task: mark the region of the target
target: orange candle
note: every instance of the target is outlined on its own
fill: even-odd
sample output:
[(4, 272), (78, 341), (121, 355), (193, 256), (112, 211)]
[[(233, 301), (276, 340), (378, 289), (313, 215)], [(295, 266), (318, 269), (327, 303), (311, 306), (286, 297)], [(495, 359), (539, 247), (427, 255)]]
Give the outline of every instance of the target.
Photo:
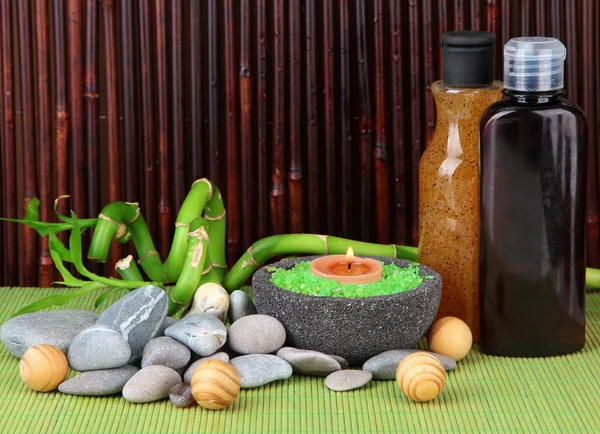
[(354, 284), (364, 284), (377, 281), (382, 277), (382, 266), (378, 261), (370, 258), (355, 258), (353, 252), (352, 248), (349, 248), (346, 255), (330, 255), (317, 258), (312, 261), (310, 267), (311, 273), (315, 275), (335, 280), (341, 283)]

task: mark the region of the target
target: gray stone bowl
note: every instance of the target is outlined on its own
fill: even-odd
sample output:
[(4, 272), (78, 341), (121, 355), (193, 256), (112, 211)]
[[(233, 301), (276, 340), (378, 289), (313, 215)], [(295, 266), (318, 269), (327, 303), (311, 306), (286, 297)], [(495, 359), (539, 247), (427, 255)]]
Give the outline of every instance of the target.
[[(387, 296), (377, 296), (365, 298), (341, 298), (312, 296), (296, 293), (279, 287), (271, 283), (271, 274), (265, 266), (255, 273), (251, 281), (258, 313), (276, 317), (285, 327), (287, 334), (286, 345), (298, 348), (315, 350), (344, 357), (352, 365), (359, 365), (371, 357), (388, 350), (412, 348), (423, 336), (433, 321), (439, 307), (442, 285), (441, 276), (433, 270), (421, 265), (419, 273), (423, 276), (433, 276), (433, 279), (424, 279), (420, 286), (412, 290)], [(269, 266), (288, 269), (302, 261), (310, 261), (318, 256), (309, 256), (280, 261)], [(387, 264), (393, 263), (401, 267), (409, 266), (410, 261), (381, 257), (373, 257)]]

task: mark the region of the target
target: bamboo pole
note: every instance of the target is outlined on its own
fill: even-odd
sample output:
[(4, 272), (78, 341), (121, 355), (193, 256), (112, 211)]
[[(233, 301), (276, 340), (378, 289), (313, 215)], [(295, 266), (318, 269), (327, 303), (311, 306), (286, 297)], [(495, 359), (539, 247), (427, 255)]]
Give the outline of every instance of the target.
[(502, 48), (511, 38), (511, 33), (512, 11), (512, 4), (511, 0), (501, 0), (501, 14), (502, 18), (501, 25), (501, 42)]
[(167, 257), (172, 231), (172, 219), (170, 180), (171, 182), (170, 170), (169, 139), (168, 135), (169, 129), (168, 117), (169, 113), (168, 108), (167, 73), (166, 69), (167, 61), (166, 26), (165, 0), (154, 0), (154, 11), (155, 25), (154, 29), (156, 49), (155, 54), (156, 82), (155, 92), (157, 107), (156, 113), (157, 117), (158, 156), (159, 200), (158, 207), (159, 223), (159, 251), (162, 257)]
[(361, 239), (369, 242), (372, 238), (372, 231), (373, 221), (372, 217), (373, 191), (372, 183), (373, 173), (371, 154), (373, 149), (372, 130), (372, 112), (370, 90), (370, 78), (368, 65), (367, 42), (367, 31), (368, 19), (364, 0), (355, 0), (356, 52), (356, 57), (358, 65), (358, 88), (360, 115), (358, 126), (360, 137), (360, 211)]
[(286, 108), (284, 71), (285, 73), (285, 33), (283, 0), (275, 0), (273, 11), (273, 89), (274, 93), (273, 104), (273, 129), (272, 168), (272, 186), (270, 194), (272, 221), (272, 233), (279, 234), (286, 232), (286, 209), (287, 195), (285, 167), (285, 118)]
[(83, 68), (82, 33), (83, 25), (82, 4), (80, 0), (68, 0), (67, 7), (68, 80), (69, 84), (68, 92), (70, 112), (70, 178), (71, 184), (70, 193), (72, 197), (72, 209), (77, 213), (82, 215), (86, 212), (85, 187), (85, 180), (86, 162), (84, 146), (83, 104), (84, 100)]
[(561, 0), (550, 0), (550, 8), (553, 13), (549, 13), (550, 21), (550, 35), (562, 41), (564, 32), (562, 28), (563, 24), (563, 9)]
[(494, 34), (498, 37), (495, 46), (495, 62), (496, 77), (501, 78), (503, 69), (502, 60), (503, 47), (501, 42), (499, 21), (498, 17), (499, 13), (499, 0), (491, 0), (485, 3), (485, 13), (486, 31)]
[[(114, 0), (102, 0), (103, 24), (104, 56), (104, 72), (106, 79), (106, 106), (107, 140), (106, 144), (107, 152), (108, 194), (108, 200), (112, 202), (121, 199), (121, 151), (119, 139), (119, 121), (117, 55)], [(122, 245), (114, 242), (109, 257), (111, 273), (116, 274), (113, 268), (115, 263), (123, 257)]]
[(424, 59), (424, 93), (425, 99), (424, 103), (425, 109), (425, 146), (428, 146), (434, 133), (436, 117), (435, 103), (431, 89), (431, 84), (436, 81), (435, 62), (435, 58), (433, 50), (433, 46), (439, 46), (439, 43), (434, 42), (435, 34), (434, 20), (432, 0), (422, 0), (423, 28), (422, 38), (423, 42), (422, 46)]
[(218, 13), (216, 0), (208, 0), (208, 72), (209, 76), (208, 93), (208, 134), (210, 162), (208, 169), (209, 176), (216, 185), (221, 186), (225, 185), (225, 180), (222, 173), (222, 162), (219, 135), (219, 44), (220, 36), (218, 26)]
[[(600, 266), (600, 230), (598, 212), (598, 158), (597, 150), (598, 142), (596, 121), (596, 109), (593, 92), (585, 90), (582, 94), (582, 107), (588, 119), (588, 144), (587, 163), (588, 167), (587, 178), (587, 223), (586, 227), (587, 245), (587, 265), (595, 268)], [(594, 62), (594, 55), (599, 56), (598, 51), (594, 51), (595, 39), (595, 32), (594, 19), (597, 6), (595, 0), (583, 0), (581, 10), (582, 46), (582, 58), (589, 60), (581, 64), (582, 80), (583, 89), (590, 90), (597, 86), (596, 73)]]
[(548, 0), (535, 0), (534, 8), (535, 14), (534, 18), (535, 24), (535, 36), (549, 36), (548, 31), (548, 15), (551, 15), (557, 12), (550, 10), (548, 10), (550, 6)]
[(119, 3), (120, 21), (120, 36), (121, 84), (122, 103), (121, 110), (123, 139), (124, 143), (123, 149), (124, 165), (127, 169), (123, 171), (124, 183), (124, 199), (130, 201), (140, 201), (140, 190), (138, 181), (140, 174), (137, 137), (136, 130), (135, 82), (134, 31), (133, 7), (132, 2), (123, 1)]
[(322, 223), (321, 208), (321, 194), (322, 186), (319, 179), (321, 173), (320, 162), (322, 158), (320, 150), (318, 121), (319, 121), (317, 90), (317, 47), (315, 21), (316, 0), (307, 0), (305, 4), (305, 75), (306, 79), (305, 92), (306, 119), (307, 165), (307, 179), (308, 231), (313, 232), (321, 232)]
[(383, 44), (384, 34), (383, 0), (374, 0), (374, 34), (375, 56), (375, 142), (373, 150), (374, 155), (375, 177), (376, 205), (377, 229), (377, 241), (382, 244), (390, 238), (389, 169), (386, 126), (386, 107), (384, 75), (384, 48)]
[(253, 82), (253, 71), (251, 65), (251, 35), (252, 9), (250, 0), (242, 0), (240, 7), (240, 58), (239, 81), (240, 97), (239, 101), (241, 114), (240, 143), (241, 147), (241, 188), (242, 192), (241, 203), (241, 213), (244, 217), (241, 221), (242, 245), (246, 246), (250, 245), (256, 230), (256, 215), (255, 211), (256, 197), (256, 189), (255, 168), (252, 162), (255, 154), (253, 150), (254, 137), (253, 120), (254, 113)]
[(533, 30), (534, 26), (533, 20), (532, 9), (533, 7), (532, 0), (521, 0), (520, 4), (521, 8), (520, 13), (520, 36), (528, 36), (532, 35)]
[(345, 151), (341, 153), (341, 231), (344, 236), (353, 236), (355, 224), (353, 217), (352, 170), (351, 164), (353, 152), (351, 108), (351, 82), (350, 59), (350, 21), (348, 0), (341, 0), (339, 4), (339, 35), (340, 43), (339, 58), (340, 72), (339, 76), (340, 86), (340, 136), (341, 149)]
[(171, 66), (171, 101), (170, 112), (168, 117), (171, 121), (172, 133), (173, 164), (172, 169), (173, 176), (172, 177), (174, 205), (174, 209), (179, 209), (186, 195), (187, 185), (185, 177), (186, 170), (185, 157), (184, 130), (184, 105), (182, 58), (182, 0), (172, 0), (168, 3), (170, 11), (170, 44)]
[[(14, 96), (15, 92), (13, 75), (12, 22), (11, 0), (3, 0), (0, 2), (1, 36), (2, 80), (2, 133), (3, 193), (2, 202), (4, 215), (9, 218), (17, 218), (17, 200), (15, 187), (17, 183), (16, 168), (15, 124), (14, 111)], [(15, 286), (19, 284), (19, 273), (18, 254), (15, 254), (15, 249), (18, 249), (17, 232), (8, 227), (8, 222), (4, 222), (4, 285), (9, 286)]]
[(238, 142), (239, 138), (238, 129), (239, 123), (238, 106), (239, 102), (238, 89), (238, 82), (236, 76), (236, 46), (235, 42), (237, 26), (234, 19), (233, 0), (225, 0), (223, 4), (224, 39), (225, 94), (225, 128), (226, 132), (227, 184), (226, 207), (228, 211), (228, 216), (226, 250), (228, 262), (233, 263), (240, 253), (240, 178), (239, 173), (240, 167)]
[(478, 31), (482, 29), (482, 9), (481, 11), (482, 1), (480, 0), (471, 0), (469, 9), (470, 13), (470, 30)]
[(418, 168), (423, 146), (423, 131), (421, 122), (422, 116), (421, 102), (422, 98), (421, 69), (420, 48), (421, 48), (420, 25), (420, 2), (416, 0), (409, 0), (409, 43), (410, 49), (411, 93), (410, 97), (411, 103), (410, 117), (411, 125), (411, 139), (412, 143), (411, 158), (411, 244), (416, 245), (418, 241)]
[(454, 0), (454, 12), (453, 16), (454, 20), (454, 26), (453, 31), (460, 31), (468, 29), (466, 21), (468, 17), (467, 16), (466, 6), (465, 1), (467, 0)]
[[(36, 0), (34, 9), (35, 19), (34, 29), (35, 33), (36, 80), (37, 98), (37, 114), (36, 133), (38, 156), (37, 163), (38, 181), (40, 197), (40, 220), (45, 221), (50, 221), (52, 217), (53, 192), (52, 161), (52, 131), (51, 108), (49, 57), (49, 30), (48, 20), (49, 14), (46, 0)], [(40, 286), (48, 288), (55, 279), (54, 265), (49, 253), (47, 237), (40, 240), (39, 275)]]
[(406, 168), (406, 137), (405, 98), (409, 96), (404, 92), (405, 86), (405, 67), (408, 63), (404, 61), (407, 57), (402, 44), (402, 30), (404, 22), (402, 18), (405, 14), (405, 10), (400, 3), (394, 0), (390, 0), (389, 4), (390, 18), (390, 36), (392, 53), (391, 76), (391, 90), (393, 106), (392, 115), (392, 123), (394, 166), (394, 206), (394, 219), (396, 231), (395, 237), (396, 241), (402, 244), (406, 244), (408, 237), (408, 219), (407, 186), (405, 174)]
[[(23, 209), (25, 211), (31, 199), (38, 196), (37, 181), (35, 138), (35, 119), (33, 91), (33, 70), (32, 59), (33, 55), (32, 36), (30, 17), (31, 11), (30, 0), (18, 0), (17, 4), (18, 26), (20, 89), (22, 119), (21, 123), (22, 129), (23, 174), (24, 178)], [(30, 227), (23, 225), (23, 247), (21, 259), (24, 271), (22, 285), (28, 287), (38, 286), (38, 277), (36, 272), (38, 249), (38, 237), (36, 232)]]
[(565, 38), (564, 42), (568, 53), (565, 65), (566, 72), (565, 77), (566, 97), (579, 104), (580, 102), (578, 69), (580, 64), (579, 61), (579, 52), (581, 48), (581, 42), (578, 37), (581, 27), (577, 12), (577, 5), (575, 1), (566, 1), (564, 12)]
[[(57, 196), (69, 194), (69, 181), (68, 176), (69, 172), (68, 151), (69, 123), (69, 114), (67, 100), (66, 68), (65, 49), (66, 42), (65, 33), (65, 5), (64, 0), (53, 0), (54, 59), (54, 87), (55, 93), (54, 120), (54, 189)], [(60, 201), (57, 206), (58, 212), (64, 215), (68, 212), (67, 201)], [(59, 238), (63, 243), (67, 240), (66, 233), (60, 233)]]
[(189, 35), (190, 39), (189, 46), (190, 72), (189, 76), (190, 82), (190, 106), (191, 158), (189, 174), (187, 181), (188, 185), (197, 179), (201, 178), (204, 171), (204, 157), (202, 151), (204, 146), (203, 133), (203, 125), (204, 121), (203, 108), (203, 94), (204, 90), (203, 85), (202, 38), (201, 15), (201, 9), (202, 5), (200, 0), (190, 0), (189, 27)]
[(289, 108), (290, 116), (289, 120), (290, 154), (290, 166), (288, 174), (288, 181), (290, 216), (290, 232), (295, 233), (300, 233), (304, 231), (303, 177), (302, 169), (301, 120), (301, 71), (302, 67), (301, 44), (301, 0), (291, 0), (289, 10), (288, 21), (290, 52), (289, 62), (290, 78), (289, 88), (290, 100)]
[(157, 202), (157, 173), (155, 139), (154, 106), (154, 93), (152, 44), (151, 16), (150, 9), (152, 0), (141, 0), (139, 4), (139, 27), (141, 84), (140, 85), (141, 100), (143, 156), (143, 171), (144, 195), (143, 199), (144, 213), (151, 235), (156, 239), (158, 232), (158, 228), (156, 216)]
[(267, 132), (268, 126), (268, 118), (267, 99), (269, 91), (267, 81), (267, 58), (268, 56), (266, 43), (267, 21), (266, 0), (257, 0), (257, 19), (256, 34), (257, 56), (257, 128), (257, 148), (258, 198), (258, 234), (261, 239), (270, 233), (269, 227), (270, 223), (269, 214), (269, 201), (267, 200), (269, 192), (268, 169), (268, 162), (267, 158), (268, 146)]
[[(325, 169), (325, 185), (327, 208), (326, 227), (328, 235), (338, 233), (339, 206), (337, 190), (338, 186), (338, 165), (336, 164), (339, 154), (336, 142), (335, 83), (334, 36), (333, 0), (322, 0), (323, 32), (323, 65), (324, 123)], [(387, 195), (380, 205), (384, 206), (387, 202)], [(382, 158), (388, 156), (381, 154)], [(381, 175), (385, 177), (386, 173)]]
[(443, 58), (442, 51), (439, 47), (440, 42), (443, 34), (449, 31), (449, 25), (451, 9), (448, 5), (448, 0), (437, 0), (437, 26), (438, 32), (437, 37), (436, 44), (438, 55), (438, 62), (440, 73), (438, 78), (441, 78), (441, 74), (443, 62)]

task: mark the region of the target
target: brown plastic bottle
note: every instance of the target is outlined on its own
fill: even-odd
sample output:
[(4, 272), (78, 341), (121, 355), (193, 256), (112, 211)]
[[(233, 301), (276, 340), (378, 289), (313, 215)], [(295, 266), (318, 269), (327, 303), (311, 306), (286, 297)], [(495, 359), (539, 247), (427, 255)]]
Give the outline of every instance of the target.
[(487, 107), (502, 98), (502, 83), (494, 80), (494, 48), (495, 36), (487, 32), (464, 31), (444, 33), (442, 40), (444, 59), (443, 80), (433, 83), (432, 89), (437, 109), (437, 124), (431, 142), (422, 156), (419, 167), (419, 262), (432, 268), (441, 274), (443, 283), (441, 301), (437, 317), (454, 316), (463, 319), (471, 329), (474, 340), (478, 340), (479, 326), (479, 284), (478, 280), (479, 216), (479, 172), (478, 127), (481, 116)]
[(488, 109), (481, 121), (481, 269), (481, 330), (480, 343), (483, 352), (494, 355), (528, 357), (552, 356), (574, 352), (582, 348), (585, 342), (585, 211), (587, 140), (587, 122), (580, 108), (563, 98), (563, 69), (566, 52), (564, 46), (555, 38), (514, 38), (505, 45), (505, 98)]

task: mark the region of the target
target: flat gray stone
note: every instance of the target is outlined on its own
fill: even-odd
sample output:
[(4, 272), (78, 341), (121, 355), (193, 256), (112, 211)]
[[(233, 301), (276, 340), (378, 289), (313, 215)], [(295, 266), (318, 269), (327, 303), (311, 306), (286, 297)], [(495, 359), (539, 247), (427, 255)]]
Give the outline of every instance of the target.
[(125, 385), (122, 392), (124, 399), (130, 402), (139, 403), (151, 402), (168, 398), (170, 389), (181, 382), (181, 378), (179, 374), (172, 369), (164, 366), (156, 365), (152, 365), (144, 368), (137, 372)]
[(191, 386), (189, 383), (183, 382), (185, 383), (180, 383), (172, 387), (169, 392), (169, 396), (170, 400), (176, 407), (183, 408), (195, 405), (196, 403), (192, 393)]
[(308, 350), (302, 350), (289, 347), (284, 347), (279, 350), (276, 355), (291, 364), (295, 373), (310, 376), (326, 376), (333, 372), (341, 369), (340, 363), (330, 356), (316, 351)]
[(245, 316), (257, 314), (257, 310), (256, 307), (249, 296), (244, 291), (238, 290), (234, 290), (230, 295), (229, 318), (231, 323), (233, 323), (241, 318)]
[[(374, 380), (392, 380), (396, 378), (396, 373), (398, 366), (404, 358), (416, 352), (427, 352), (422, 350), (410, 349), (404, 350), (390, 350), (373, 357), (366, 361), (362, 367), (362, 369), (372, 373)], [(456, 362), (452, 359), (446, 356), (428, 351), (428, 353), (439, 359), (447, 372), (456, 368)]]
[(348, 369), (334, 372), (325, 378), (325, 385), (331, 390), (339, 392), (353, 390), (364, 386), (372, 379), (372, 373), (365, 371)]
[(169, 327), (177, 322), (177, 320), (171, 317), (167, 316), (163, 322), (158, 332), (157, 333), (156, 337), (159, 337), (164, 336), (164, 331)]
[(231, 359), (230, 363), (235, 367), (239, 374), (240, 378), (240, 385), (243, 389), (259, 387), (272, 382), (289, 378), (293, 372), (293, 368), (288, 362), (277, 356), (266, 354), (255, 354), (241, 356)]
[(349, 366), (348, 362), (345, 358), (335, 355), (331, 355), (329, 356), (333, 358), (340, 364), (341, 368), (342, 369), (347, 369)]
[(130, 365), (126, 365), (115, 369), (100, 370), (84, 372), (70, 379), (65, 381), (57, 387), (60, 392), (65, 394), (87, 396), (103, 396), (115, 394), (121, 392), (124, 386), (140, 368)]
[(83, 330), (73, 339), (67, 356), (71, 368), (79, 372), (87, 371), (109, 369), (121, 367), (127, 363), (131, 355), (131, 351), (129, 346), (122, 335), (115, 330), (105, 325), (97, 324)]
[(165, 330), (165, 335), (171, 337), (185, 345), (197, 354), (201, 356), (208, 356), (213, 354), (224, 345), (227, 339), (227, 330), (224, 324), (216, 317), (207, 313), (187, 316)]
[(264, 354), (273, 353), (282, 347), (286, 339), (286, 333), (284, 327), (276, 318), (266, 315), (260, 315), (249, 315), (239, 319), (230, 326), (228, 333), (228, 340), (230, 348), (234, 351), (240, 354)]
[(41, 344), (51, 344), (67, 354), (72, 341), (79, 332), (95, 323), (98, 317), (96, 313), (83, 310), (57, 310), (59, 311), (38, 312), (21, 315), (6, 321), (0, 330), (0, 335), (4, 345), (10, 353), (19, 358), (31, 347)]
[(143, 350), (146, 344), (157, 335), (166, 317), (168, 309), (168, 298), (163, 290), (153, 285), (146, 285), (127, 294), (104, 311), (98, 319), (98, 323), (111, 327), (120, 332), (131, 348), (131, 356), (130, 363), (136, 362), (141, 358)]
[(190, 365), (185, 372), (183, 378), (185, 383), (191, 383), (192, 377), (195, 371), (200, 364), (208, 360), (220, 360), (227, 363), (230, 361), (229, 355), (224, 352), (219, 352), (210, 356), (204, 357), (197, 360)]
[[(328, 354), (334, 354), (345, 358), (351, 366), (361, 365), (369, 358), (388, 350), (413, 348), (424, 335), (435, 318), (440, 302), (442, 287), (441, 276), (433, 270), (421, 265), (418, 270), (424, 278), (420, 286), (412, 290), (391, 295), (361, 298), (352, 298), (309, 296), (280, 288), (271, 282), (272, 268), (281, 268), (288, 269), (303, 261), (312, 261), (316, 256), (298, 258), (280, 261), (255, 272), (252, 279), (252, 287), (256, 307), (259, 313), (275, 317), (282, 323), (286, 331), (286, 345), (296, 348), (313, 350)], [(393, 263), (400, 267), (408, 267), (411, 261), (382, 257), (373, 257), (385, 264)]]
[(141, 368), (152, 365), (161, 365), (169, 367), (175, 370), (181, 369), (187, 365), (191, 357), (191, 352), (186, 346), (170, 337), (162, 336), (153, 339), (145, 346), (142, 357)]

